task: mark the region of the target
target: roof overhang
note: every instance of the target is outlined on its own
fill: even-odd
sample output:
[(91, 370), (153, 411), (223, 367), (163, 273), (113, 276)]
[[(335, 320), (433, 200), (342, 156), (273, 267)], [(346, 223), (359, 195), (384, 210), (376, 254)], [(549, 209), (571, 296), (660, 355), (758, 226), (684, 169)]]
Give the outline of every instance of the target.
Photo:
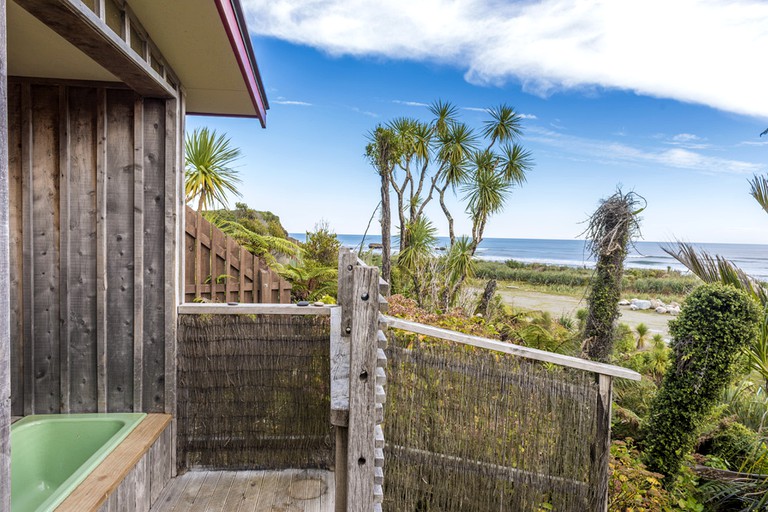
[[(146, 0), (128, 0), (128, 6), (185, 90), (187, 112), (197, 114), (256, 117), (265, 125), (266, 111), (269, 107), (253, 51), (239, 0), (180, 0), (168, 1)], [(16, 0), (23, 6), (37, 5), (38, 11), (31, 14), (11, 0), (7, 5), (8, 55), (9, 75), (43, 78), (124, 82), (143, 92), (120, 74), (120, 68), (111, 65), (111, 59), (97, 59), (85, 44), (76, 45), (79, 37), (73, 37), (66, 32), (75, 33), (79, 30), (57, 20), (45, 20), (47, 9), (86, 9), (82, 3), (65, 0)], [(72, 18), (83, 21), (85, 28), (91, 28), (99, 20), (88, 11)], [(126, 44), (112, 44), (114, 52), (122, 52), (128, 57), (142, 58)]]

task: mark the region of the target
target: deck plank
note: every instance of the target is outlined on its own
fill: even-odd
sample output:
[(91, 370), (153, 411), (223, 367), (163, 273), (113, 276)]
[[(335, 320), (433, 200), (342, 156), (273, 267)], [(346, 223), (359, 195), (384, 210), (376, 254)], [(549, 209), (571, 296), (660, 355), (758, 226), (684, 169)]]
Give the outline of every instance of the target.
[(320, 470), (304, 470), (292, 469), (281, 471), (191, 471), (172, 480), (168, 485), (150, 512), (199, 512), (263, 512), (275, 510), (282, 510), (294, 512), (334, 512), (334, 484), (332, 472)]

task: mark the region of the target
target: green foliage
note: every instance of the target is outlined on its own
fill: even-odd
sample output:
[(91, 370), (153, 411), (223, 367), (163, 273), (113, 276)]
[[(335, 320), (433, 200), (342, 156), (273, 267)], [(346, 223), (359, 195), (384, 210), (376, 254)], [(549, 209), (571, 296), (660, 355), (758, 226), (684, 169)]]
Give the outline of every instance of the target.
[(316, 261), (322, 265), (336, 268), (338, 264), (338, 254), (341, 243), (337, 238), (336, 234), (331, 231), (326, 221), (321, 221), (315, 227), (314, 232), (306, 232), (306, 240), (303, 245), (304, 253), (304, 257)]
[(674, 359), (664, 377), (663, 385), (655, 397), (647, 429), (645, 456), (650, 469), (666, 474), (666, 483), (671, 484), (678, 472), (683, 458), (692, 448), (700, 425), (730, 380), (740, 350), (757, 334), (758, 309), (750, 297), (740, 290), (722, 284), (708, 284), (698, 288), (685, 300), (680, 316), (670, 323)]
[(614, 441), (611, 445), (611, 459), (610, 464), (611, 476), (609, 484), (609, 500), (608, 509), (612, 511), (625, 511), (652, 512), (671, 509), (672, 504), (670, 495), (663, 487), (661, 481), (663, 475), (648, 470), (640, 460), (639, 453), (634, 447), (631, 438), (626, 441)]
[(768, 473), (768, 448), (761, 436), (741, 423), (726, 418), (720, 421), (713, 431), (709, 432), (699, 440), (698, 453), (713, 456), (723, 461), (730, 470), (752, 473), (763, 474)]
[[(523, 263), (511, 260), (505, 262), (479, 261), (477, 265), (477, 277), (484, 279), (494, 279), (539, 286), (557, 291), (564, 291), (581, 296), (585, 287), (589, 285), (594, 269), (530, 263)], [(621, 287), (624, 294), (632, 294), (641, 298), (677, 298), (687, 295), (694, 288), (702, 282), (694, 276), (683, 275), (676, 271), (666, 271), (650, 269), (625, 269)]]
[(185, 139), (185, 197), (187, 202), (198, 200), (197, 211), (208, 210), (216, 202), (226, 207), (226, 193), (240, 195), (236, 187), (240, 182), (237, 171), (231, 166), (241, 157), (240, 150), (231, 146), (231, 140), (224, 135), (205, 127), (196, 129)]
[(768, 425), (768, 394), (763, 386), (758, 386), (748, 380), (732, 386), (725, 391), (722, 396), (722, 400), (725, 405), (725, 409), (724, 414), (734, 417), (737, 421), (747, 426), (756, 432), (763, 433)]
[(307, 259), (299, 264), (290, 264), (280, 267), (278, 271), (282, 277), (289, 281), (292, 285), (292, 295), (295, 300), (304, 300), (315, 301), (329, 295), (336, 296), (337, 290), (337, 279), (338, 273), (337, 268), (325, 266), (313, 260)]

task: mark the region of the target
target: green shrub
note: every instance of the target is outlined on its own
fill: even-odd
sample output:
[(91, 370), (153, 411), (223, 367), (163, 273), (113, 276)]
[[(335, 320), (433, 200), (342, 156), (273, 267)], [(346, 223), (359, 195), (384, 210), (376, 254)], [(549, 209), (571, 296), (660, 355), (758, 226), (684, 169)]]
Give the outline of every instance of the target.
[(738, 422), (729, 419), (725, 419), (720, 421), (714, 430), (699, 440), (698, 453), (713, 456), (724, 461), (730, 470), (763, 474), (768, 473), (768, 461), (766, 457), (768, 449), (760, 435)]
[(758, 309), (753, 300), (742, 291), (722, 284), (706, 284), (696, 289), (685, 300), (680, 317), (669, 323), (674, 359), (664, 377), (662, 386), (654, 400), (647, 429), (645, 456), (649, 468), (666, 475), (665, 484), (669, 485), (674, 481), (685, 455), (690, 452), (696, 439), (698, 428), (731, 379), (735, 362), (742, 349), (757, 334)]
[(662, 486), (661, 481), (662, 475), (649, 471), (641, 461), (638, 451), (633, 447), (632, 440), (628, 438), (626, 442), (614, 441), (611, 446), (611, 458), (610, 465), (611, 475), (609, 485), (609, 501), (608, 508), (612, 511), (627, 511), (646, 512), (666, 510), (670, 509), (670, 495)]
[(315, 225), (315, 230), (312, 232), (306, 232), (306, 240), (303, 246), (305, 258), (315, 260), (324, 266), (336, 268), (338, 265), (338, 255), (341, 242), (337, 239), (337, 235), (330, 230), (327, 222), (322, 221)]

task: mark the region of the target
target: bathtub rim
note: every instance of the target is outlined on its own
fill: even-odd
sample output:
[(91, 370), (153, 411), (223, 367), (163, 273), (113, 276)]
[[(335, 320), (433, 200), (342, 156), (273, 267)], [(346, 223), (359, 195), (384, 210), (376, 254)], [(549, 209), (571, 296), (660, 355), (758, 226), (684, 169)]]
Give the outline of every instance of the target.
[[(121, 420), (127, 423), (95, 452), (71, 475), (59, 486), (56, 491), (37, 507), (34, 511), (54, 511), (71, 495), (75, 492), (82, 482), (99, 467), (102, 462), (146, 419), (147, 413), (76, 413), (72, 414), (37, 414), (25, 416), (14, 423), (11, 427), (11, 432), (27, 426), (31, 426), (42, 421), (51, 423), (90, 420), (102, 421), (107, 420)], [(11, 453), (13, 458), (13, 447), (11, 443)]]

